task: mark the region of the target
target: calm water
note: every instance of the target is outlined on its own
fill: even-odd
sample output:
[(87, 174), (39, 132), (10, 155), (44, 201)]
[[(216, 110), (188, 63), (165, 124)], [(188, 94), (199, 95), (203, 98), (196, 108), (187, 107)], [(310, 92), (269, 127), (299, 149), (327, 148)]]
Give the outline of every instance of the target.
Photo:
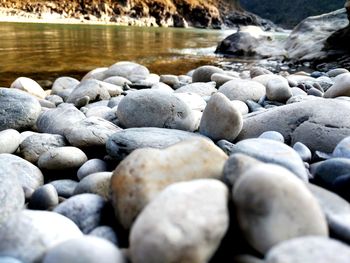
[(7, 23), (0, 23), (0, 86), (8, 86), (16, 78), (20, 76), (30, 77), (38, 81), (47, 80), (53, 80), (60, 76), (66, 75), (80, 78), (88, 71), (97, 67), (106, 67), (118, 61), (129, 60), (138, 62), (145, 65), (154, 73), (163, 74), (167, 73), (182, 74), (200, 65), (217, 63), (224, 59), (213, 55), (216, 44), (231, 32), (225, 31), (190, 29), (121, 27), (113, 26), (32, 24)]

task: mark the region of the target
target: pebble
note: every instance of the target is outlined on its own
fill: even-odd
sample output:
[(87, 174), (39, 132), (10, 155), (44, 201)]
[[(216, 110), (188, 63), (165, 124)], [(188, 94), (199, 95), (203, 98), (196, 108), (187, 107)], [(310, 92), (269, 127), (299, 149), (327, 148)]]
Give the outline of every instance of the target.
[(70, 179), (63, 179), (59, 180), (51, 181), (50, 184), (54, 186), (56, 190), (59, 197), (69, 198), (69, 197), (73, 196), (75, 190), (78, 184), (79, 183), (75, 181)]
[(307, 94), (310, 95), (318, 97), (323, 97), (323, 92), (318, 89), (317, 89), (313, 87), (311, 88), (308, 90), (307, 89)]
[(249, 113), (249, 109), (246, 103), (243, 102), (239, 100), (232, 100), (231, 103), (242, 115), (244, 115)]
[(132, 262), (137, 263), (160, 263), (183, 262), (199, 263), (208, 262), (218, 247), (228, 228), (229, 220), (227, 204), (228, 200), (228, 192), (226, 186), (217, 180), (210, 180), (198, 180), (173, 184), (162, 191), (150, 204), (146, 206), (137, 219), (131, 230), (130, 237), (130, 254)]
[(102, 80), (101, 81), (109, 77), (106, 73), (108, 69), (107, 67), (102, 67), (100, 68), (96, 68), (87, 73), (81, 80), (82, 81), (90, 79)]
[(337, 69), (333, 69), (327, 72), (327, 75), (332, 78), (337, 77), (337, 76), (345, 73), (349, 73), (350, 72), (346, 69), (344, 68), (335, 68)]
[(27, 263), (31, 263), (40, 262), (48, 249), (60, 243), (74, 238), (81, 237), (82, 233), (72, 221), (65, 217), (56, 213), (44, 211), (23, 210), (10, 216), (2, 226), (0, 229), (0, 235), (2, 240), (6, 240), (6, 242), (0, 242), (0, 256), (6, 256), (13, 257)]
[(126, 128), (139, 127), (153, 127), (177, 129), (190, 131), (194, 131), (195, 125), (194, 117), (191, 110), (186, 103), (181, 100), (174, 95), (169, 93), (155, 90), (141, 90), (130, 93), (122, 99), (118, 106), (117, 115), (119, 121), (122, 126)]
[(228, 141), (234, 141), (240, 132), (242, 128), (243, 124), (243, 120), (241, 112), (236, 108), (226, 96), (220, 93), (212, 95), (204, 111), (201, 119), (199, 132), (215, 141), (219, 140), (224, 139)]
[(312, 157), (312, 154), (310, 150), (307, 146), (300, 142), (296, 142), (293, 146), (293, 148), (300, 156), (304, 162), (310, 162)]
[(175, 93), (194, 93), (202, 97), (210, 96), (216, 93), (217, 93), (216, 84), (215, 82), (205, 82), (207, 83), (200, 82), (196, 82), (198, 83), (194, 83), (188, 84), (177, 89), (176, 89)]
[(162, 150), (146, 148), (136, 150), (126, 157), (118, 166), (114, 172), (111, 181), (111, 186), (112, 200), (116, 215), (118, 215), (120, 222), (125, 228), (129, 228), (141, 210), (161, 191), (167, 186), (175, 182), (206, 178), (221, 178), (224, 164), (228, 157), (223, 151), (207, 139), (193, 139), (178, 143)]
[(77, 169), (85, 163), (88, 159), (84, 152), (78, 148), (70, 146), (65, 146), (67, 147), (62, 147), (52, 148), (41, 154), (38, 160), (38, 165), (41, 169), (54, 170), (62, 170)]
[(222, 69), (214, 66), (202, 66), (196, 69), (195, 69), (192, 75), (192, 81), (195, 82), (210, 82), (213, 74), (218, 73), (223, 74), (224, 72)]
[(266, 89), (266, 93), (267, 99), (272, 100), (270, 101), (275, 101), (284, 103), (285, 102), (291, 97), (292, 97), (292, 93), (291, 91), (287, 80), (283, 78), (282, 79), (278, 78), (274, 79), (272, 79), (267, 82)]
[(300, 237), (283, 242), (276, 246), (271, 249), (267, 254), (265, 259), (266, 263), (287, 263), (306, 262), (329, 263), (329, 262), (346, 263), (349, 261), (350, 255), (350, 247), (340, 242), (333, 239), (329, 239), (324, 237)]
[(180, 84), (180, 82), (178, 78), (179, 77), (175, 75), (171, 75), (167, 74), (168, 75), (161, 75), (160, 78), (160, 82), (161, 82), (170, 86), (173, 87)]
[(59, 78), (58, 78), (54, 81), (51, 92), (52, 95), (57, 95), (60, 97), (64, 100), (66, 100), (66, 99), (77, 85), (81, 82), (76, 79), (71, 77), (61, 77)]
[(91, 193), (99, 195), (103, 197), (104, 199), (109, 200), (110, 198), (110, 183), (112, 175), (112, 172), (97, 172), (99, 173), (94, 173), (89, 175), (85, 177), (79, 182), (74, 191), (74, 195), (76, 195), (84, 193)]
[(266, 92), (265, 86), (255, 81), (249, 80), (242, 80), (238, 79), (236, 80), (232, 80), (228, 82), (227, 82), (219, 88), (219, 92), (222, 93), (231, 100), (240, 100), (244, 102), (248, 101), (246, 100), (251, 100), (256, 102), (267, 93)]
[(274, 131), (267, 131), (263, 133), (258, 137), (264, 139), (268, 139), (276, 141), (283, 143), (284, 143), (284, 138), (282, 134), (278, 132)]
[(64, 134), (67, 139), (71, 145), (77, 147), (81, 148), (94, 147), (104, 147), (109, 137), (115, 133), (121, 130), (121, 129), (112, 123), (106, 120), (99, 117), (89, 117), (76, 123), (73, 127), (69, 127), (65, 129)]
[(92, 230), (98, 226), (101, 222), (103, 208), (104, 208), (106, 203), (104, 199), (100, 196), (95, 194), (86, 193), (74, 196), (67, 199), (56, 207), (53, 211), (66, 217), (73, 221), (79, 228), (84, 234), (88, 234)]
[(17, 89), (24, 91), (40, 99), (44, 99), (46, 97), (46, 93), (40, 85), (35, 81), (29, 78), (25, 77), (19, 77), (11, 84), (10, 88)]
[(129, 128), (113, 134), (108, 140), (106, 144), (106, 149), (108, 154), (112, 157), (116, 159), (122, 160), (128, 155), (135, 150), (141, 148), (155, 148), (160, 149), (168, 147), (182, 141), (187, 140), (194, 138), (201, 137), (201, 136), (197, 134), (179, 130), (172, 129), (158, 128)]
[(45, 263), (101, 263), (99, 262), (108, 263), (127, 263), (119, 249), (107, 240), (98, 237), (90, 236), (84, 236), (78, 238), (72, 239), (61, 243), (49, 249), (46, 254), (42, 262)]
[(35, 125), (41, 111), (41, 107), (39, 102), (36, 98), (29, 94), (21, 90), (15, 89), (0, 88), (0, 103), (1, 107), (0, 124), (0, 130), (13, 129), (20, 131), (30, 128)]
[(350, 137), (345, 137), (347, 138), (342, 139), (336, 146), (333, 151), (332, 155), (333, 157), (346, 158), (350, 158)]
[(29, 206), (30, 209), (39, 210), (48, 210), (55, 207), (59, 202), (58, 198), (58, 194), (54, 186), (50, 184), (47, 184), (42, 186), (35, 190), (30, 199)]
[(332, 86), (324, 93), (324, 97), (327, 98), (333, 98), (343, 96), (350, 96), (350, 73), (346, 73), (340, 75), (335, 78), (333, 86)]
[(234, 203), (237, 209), (237, 216), (240, 227), (251, 246), (261, 253), (264, 254), (275, 245), (283, 241), (296, 237), (312, 235), (328, 236), (328, 229), (325, 217), (317, 201), (302, 181), (297, 178), (288, 170), (280, 166), (268, 164), (261, 164), (250, 169), (240, 176), (234, 187), (233, 194)]
[(118, 240), (117, 236), (115, 232), (111, 227), (107, 226), (99, 226), (92, 230), (89, 234), (91, 236), (93, 236), (101, 238), (107, 240), (117, 246), (118, 244)]
[(127, 79), (123, 77), (118, 76), (114, 76), (103, 80), (103, 82), (109, 83), (115, 85), (122, 87), (124, 87), (126, 85), (130, 85), (133, 83)]
[(3, 153), (7, 153), (11, 154), (15, 152), (18, 148), (20, 144), (21, 137), (19, 132), (13, 129), (9, 129), (1, 131), (0, 132), (0, 154)]
[(81, 180), (87, 176), (91, 174), (99, 172), (103, 172), (107, 171), (108, 167), (107, 163), (105, 161), (98, 159), (90, 159), (81, 166), (77, 172), (77, 176), (79, 180)]
[(178, 98), (182, 100), (188, 105), (191, 110), (203, 111), (205, 108), (207, 104), (205, 100), (199, 95), (195, 93), (192, 93), (189, 92), (185, 93), (174, 93), (174, 95)]
[(349, 174), (350, 170), (350, 159), (346, 158), (331, 158), (319, 164), (316, 168), (314, 174), (315, 179), (316, 179), (325, 186), (330, 187), (332, 187), (339, 176), (340, 177)]
[(227, 74), (223, 73), (215, 73), (211, 75), (211, 81), (214, 81), (216, 83), (216, 87), (219, 87), (226, 83), (226, 82), (237, 79), (237, 77), (231, 76)]
[(106, 72), (103, 72), (108, 76), (116, 76), (123, 77), (133, 82), (133, 81), (142, 78), (140, 79), (145, 79), (150, 74), (149, 70), (145, 67), (139, 64), (133, 62), (123, 61), (121, 62), (115, 63), (114, 65), (110, 66)]

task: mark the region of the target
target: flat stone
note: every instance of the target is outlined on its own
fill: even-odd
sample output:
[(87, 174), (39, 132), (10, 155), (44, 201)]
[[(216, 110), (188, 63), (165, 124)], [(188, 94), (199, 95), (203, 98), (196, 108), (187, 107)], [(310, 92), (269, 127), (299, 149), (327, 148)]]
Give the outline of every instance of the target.
[(78, 148), (70, 146), (65, 146), (67, 147), (62, 147), (52, 148), (40, 155), (38, 161), (38, 165), (41, 169), (54, 170), (58, 170), (77, 169), (85, 163), (88, 159), (84, 152)]
[(265, 263), (287, 263), (306, 262), (329, 263), (329, 262), (346, 263), (349, 261), (350, 255), (350, 248), (344, 244), (336, 240), (323, 237), (300, 237), (283, 242), (272, 248), (268, 253), (265, 258)]
[(234, 141), (239, 134), (242, 128), (243, 124), (243, 120), (241, 112), (236, 108), (226, 96), (220, 93), (217, 93), (212, 96), (207, 105), (204, 111), (201, 119), (199, 132), (204, 135), (207, 136), (215, 141), (223, 139), (230, 141)]
[(98, 263), (102, 262), (107, 263), (125, 263), (126, 261), (121, 253), (118, 248), (108, 241), (97, 237), (89, 236), (85, 236), (73, 239), (63, 242), (48, 250), (42, 262), (45, 263)]
[(257, 159), (262, 162), (276, 164), (280, 165), (286, 168), (293, 173), (298, 177), (304, 181), (308, 181), (308, 175), (305, 168), (304, 164), (300, 156), (290, 147), (280, 142), (268, 139), (256, 138), (258, 139), (249, 139), (241, 141), (236, 144), (233, 149), (233, 153), (240, 153), (245, 154)]
[(105, 146), (106, 143), (110, 136), (116, 132), (120, 131), (121, 129), (112, 123), (104, 119), (97, 117), (89, 117), (76, 123), (73, 127), (69, 127), (65, 130), (64, 134), (67, 139), (71, 145), (80, 148)]
[(9, 129), (1, 131), (0, 132), (0, 154), (3, 153), (7, 153), (11, 154), (15, 152), (18, 149), (20, 142), (21, 137), (19, 132), (13, 129)]
[(33, 263), (40, 262), (48, 249), (60, 243), (70, 239), (82, 236), (81, 232), (78, 228), (72, 221), (65, 217), (56, 213), (43, 211), (22, 210), (8, 218), (0, 229), (0, 235), (2, 239), (7, 241), (5, 242), (0, 242), (0, 256), (8, 256), (16, 258), (24, 262)]
[(197, 263), (208, 262), (218, 247), (228, 228), (229, 220), (227, 204), (228, 200), (228, 195), (226, 186), (217, 180), (210, 180), (198, 180), (173, 184), (160, 193), (142, 212), (136, 221), (132, 228), (130, 236), (130, 254), (132, 262), (137, 263), (155, 263), (188, 262)]
[(155, 90), (140, 90), (130, 93), (122, 99), (118, 106), (117, 116), (119, 121), (122, 126), (127, 128), (138, 127), (151, 127), (168, 128), (192, 131), (195, 129), (194, 117), (191, 110), (186, 103), (181, 100), (174, 95), (169, 93)]
[(0, 122), (0, 131), (8, 129), (14, 129), (19, 131), (29, 129), (34, 126), (38, 118), (41, 111), (41, 106), (37, 99), (31, 95), (21, 90), (13, 89), (0, 88), (0, 103), (1, 107)]
[(71, 104), (64, 103), (57, 106), (57, 108), (48, 110), (42, 113), (38, 119), (36, 124), (39, 132), (43, 133), (58, 134), (63, 135), (66, 129), (74, 126), (78, 122), (86, 118), (84, 114)]
[(155, 128), (131, 128), (123, 130), (112, 135), (109, 139), (106, 144), (106, 148), (107, 152), (111, 157), (122, 160), (133, 151), (140, 148), (153, 148), (162, 149), (170, 146), (182, 141), (194, 138), (203, 137), (201, 135), (189, 132), (178, 130), (173, 129)]
[(234, 80), (227, 82), (219, 88), (219, 92), (222, 93), (231, 100), (239, 100), (245, 102), (248, 100), (257, 101), (266, 94), (266, 87), (258, 82), (250, 80), (246, 80), (236, 79), (238, 80)]
[(163, 150), (146, 148), (136, 150), (133, 152), (120, 163), (114, 172), (111, 181), (111, 188), (113, 205), (116, 213), (121, 223), (125, 228), (129, 228), (134, 220), (142, 209), (160, 192), (169, 185), (176, 182), (205, 178), (221, 178), (224, 164), (228, 157), (223, 151), (208, 140), (199, 138), (201, 139), (193, 139), (178, 143)]
[(46, 93), (40, 85), (35, 81), (29, 78), (25, 77), (19, 77), (11, 84), (10, 88), (17, 89), (24, 91), (38, 98), (43, 99), (46, 97)]
[(20, 145), (20, 154), (23, 158), (32, 163), (36, 163), (38, 160), (40, 155), (50, 149), (60, 147), (66, 146), (67, 143), (65, 139), (62, 135), (55, 134), (39, 133), (34, 133), (23, 140)]
[(85, 235), (95, 228), (100, 224), (102, 215), (102, 211), (105, 206), (105, 200), (100, 196), (93, 194), (85, 193), (87, 194), (81, 194), (71, 197), (60, 204), (56, 207), (53, 211), (66, 217), (72, 220), (79, 228)]
[[(257, 137), (265, 131), (272, 130), (280, 132), (284, 137), (287, 143), (293, 144), (299, 142), (305, 144), (312, 152), (316, 150), (326, 152), (332, 152), (335, 147), (339, 142), (350, 134), (350, 103), (337, 99), (329, 99), (315, 98), (310, 100), (278, 107), (245, 118), (242, 131), (239, 136), (238, 140)], [(342, 112), (341, 117), (338, 113)]]
[(248, 170), (240, 176), (234, 187), (233, 193), (233, 197), (237, 212), (237, 216), (240, 227), (244, 235), (251, 246), (261, 253), (264, 254), (275, 245), (283, 241), (296, 237), (313, 235), (328, 236), (328, 229), (325, 217), (317, 201), (302, 181), (298, 179), (290, 172), (286, 169), (280, 166), (267, 164), (262, 164)]

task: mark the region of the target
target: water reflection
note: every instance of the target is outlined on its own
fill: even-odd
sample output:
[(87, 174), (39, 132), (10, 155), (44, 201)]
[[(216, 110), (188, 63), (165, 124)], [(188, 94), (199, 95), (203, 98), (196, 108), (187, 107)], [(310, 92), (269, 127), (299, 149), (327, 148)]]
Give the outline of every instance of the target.
[(0, 86), (8, 86), (17, 76), (28, 76), (37, 80), (52, 79), (62, 75), (68, 75), (79, 77), (93, 68), (111, 65), (117, 61), (130, 60), (141, 63), (149, 67), (151, 71), (159, 74), (166, 73), (182, 74), (199, 65), (214, 63), (219, 59), (212, 55), (213, 48), (226, 32), (210, 30), (182, 29), (148, 28), (105, 26), (77, 25), (20, 24), (14, 23), (0, 23), (0, 59)]

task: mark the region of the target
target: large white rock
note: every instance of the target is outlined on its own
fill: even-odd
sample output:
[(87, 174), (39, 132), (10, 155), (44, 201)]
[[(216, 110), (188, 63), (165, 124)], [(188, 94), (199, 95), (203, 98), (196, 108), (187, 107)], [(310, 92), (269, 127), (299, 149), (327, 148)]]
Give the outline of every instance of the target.
[(333, 98), (343, 96), (350, 96), (350, 73), (346, 73), (344, 74), (338, 75), (335, 79), (335, 83), (325, 92), (324, 97), (327, 98)]
[(221, 178), (224, 164), (228, 157), (224, 152), (209, 140), (198, 138), (179, 143), (162, 150), (146, 148), (136, 150), (121, 162), (114, 172), (111, 182), (112, 199), (115, 211), (121, 223), (125, 228), (129, 228), (134, 220), (142, 209), (160, 192), (167, 186), (173, 183), (181, 181), (187, 181), (195, 179), (208, 178), (214, 178), (216, 179)]
[(196, 180), (189, 182), (183, 182), (174, 184), (168, 187), (162, 192), (145, 208), (137, 219), (131, 231), (130, 238), (130, 254), (133, 263), (161, 263), (182, 262), (201, 263), (208, 262), (218, 247), (228, 227), (229, 220), (227, 204), (228, 200), (227, 187), (219, 181), (206, 179), (208, 180)]
[(21, 90), (26, 92), (38, 98), (43, 99), (46, 97), (46, 93), (40, 85), (35, 81), (29, 78), (25, 77), (19, 77), (11, 84), (10, 88), (13, 88)]
[(250, 80), (235, 79), (235, 80), (228, 81), (219, 88), (219, 92), (222, 93), (231, 100), (240, 100), (244, 102), (248, 100), (250, 100), (257, 101), (266, 94), (266, 91), (265, 86), (258, 82)]

